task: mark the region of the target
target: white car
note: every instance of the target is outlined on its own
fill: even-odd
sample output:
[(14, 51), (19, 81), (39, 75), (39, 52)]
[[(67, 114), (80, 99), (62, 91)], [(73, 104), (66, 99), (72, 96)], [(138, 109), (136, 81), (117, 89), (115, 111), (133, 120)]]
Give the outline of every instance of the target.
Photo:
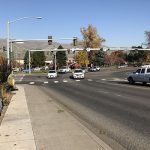
[(57, 76), (57, 72), (54, 70), (49, 70), (47, 77), (48, 78), (56, 78)]
[(70, 72), (71, 69), (67, 66), (63, 66), (57, 71), (60, 73), (65, 73)]
[(100, 67), (99, 66), (95, 66), (97, 71), (100, 71)]
[(82, 69), (75, 69), (72, 76), (73, 76), (74, 79), (84, 79), (85, 75), (84, 77), (84, 73)]
[(96, 72), (97, 70), (98, 69), (94, 66), (95, 67), (91, 67), (90, 70), (92, 72)]
[(36, 67), (32, 70), (36, 71), (40, 71), (42, 69), (40, 67)]

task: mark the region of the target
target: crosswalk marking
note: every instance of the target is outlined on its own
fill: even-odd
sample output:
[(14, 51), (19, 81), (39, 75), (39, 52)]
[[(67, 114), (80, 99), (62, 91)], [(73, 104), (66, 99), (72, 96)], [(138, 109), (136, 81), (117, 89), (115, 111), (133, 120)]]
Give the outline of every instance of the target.
[[(81, 80), (80, 79), (72, 80), (66, 79), (62, 79), (64, 80), (55, 80), (49, 81), (51, 80), (47, 81), (42, 81), (42, 83), (39, 79), (39, 81), (29, 81), (28, 83), (31, 85), (38, 83), (48, 84), (52, 82), (55, 83), (66, 83), (73, 82), (71, 83), (76, 82), (80, 82)], [(116, 81), (120, 82), (118, 81), (122, 82), (120, 81), (125, 82), (128, 80), (124, 78), (125, 79), (117, 78), (110, 78), (106, 79), (102, 78), (104, 79), (99, 79), (95, 80), (91, 79), (85, 79), (81, 81), (85, 81), (88, 82), (86, 81), (91, 82), (104, 82), (108, 81), (108, 82), (113, 81), (116, 82), (114, 81), (118, 82)]]
[(65, 80), (63, 80), (64, 83), (65, 81), (65, 83), (69, 81)]
[(104, 81), (107, 79), (100, 79)]
[(48, 81), (45, 81), (44, 84), (48, 84)]
[(28, 83), (32, 85), (36, 83), (34, 82), (30, 82), (31, 83)]
[(94, 81), (91, 79), (86, 79), (89, 81)]
[(79, 82), (81, 80), (76, 80), (74, 81)]

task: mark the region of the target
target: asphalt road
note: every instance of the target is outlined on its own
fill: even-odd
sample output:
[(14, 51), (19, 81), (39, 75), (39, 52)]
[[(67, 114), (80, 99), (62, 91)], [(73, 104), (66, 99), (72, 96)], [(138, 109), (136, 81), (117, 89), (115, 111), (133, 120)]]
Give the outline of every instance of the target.
[(107, 71), (87, 73), (85, 80), (74, 80), (69, 78), (70, 74), (64, 74), (60, 75), (57, 79), (47, 79), (45, 75), (40, 75), (22, 76), (17, 76), (18, 83), (28, 84), (32, 84), (36, 85), (48, 95), (52, 97), (58, 102), (64, 105), (64, 107), (77, 116), (86, 125), (101, 138), (107, 143), (111, 145), (115, 149), (143, 150), (150, 150), (150, 89), (150, 85), (144, 86), (140, 84), (133, 85), (129, 85), (126, 80), (126, 77), (129, 71), (124, 70), (114, 71), (107, 70)]

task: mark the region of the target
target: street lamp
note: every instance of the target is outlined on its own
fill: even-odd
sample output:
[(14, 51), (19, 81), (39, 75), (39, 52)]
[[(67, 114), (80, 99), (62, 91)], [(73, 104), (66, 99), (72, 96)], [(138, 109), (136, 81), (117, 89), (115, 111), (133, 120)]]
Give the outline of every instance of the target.
[(7, 64), (9, 67), (10, 63), (10, 58), (9, 49), (10, 45), (9, 47), (10, 41), (10, 24), (15, 22), (18, 21), (25, 19), (33, 19), (31, 18), (36, 19), (42, 19), (42, 17), (23, 17), (21, 18), (16, 19), (12, 21), (9, 21), (8, 19), (7, 24)]

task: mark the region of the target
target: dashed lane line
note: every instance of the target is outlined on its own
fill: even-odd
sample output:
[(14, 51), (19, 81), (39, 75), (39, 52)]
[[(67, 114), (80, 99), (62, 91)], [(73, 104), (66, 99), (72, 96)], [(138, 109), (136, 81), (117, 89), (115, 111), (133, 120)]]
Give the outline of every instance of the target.
[(63, 81), (64, 83), (68, 82), (68, 81), (64, 79)]
[(74, 81), (79, 82), (81, 80), (76, 80)]
[(36, 83), (35, 82), (31, 82), (28, 84), (32, 85)]
[(90, 82), (94, 80), (91, 79), (86, 79)]
[(45, 80), (44, 84), (48, 84), (50, 82), (46, 81)]

